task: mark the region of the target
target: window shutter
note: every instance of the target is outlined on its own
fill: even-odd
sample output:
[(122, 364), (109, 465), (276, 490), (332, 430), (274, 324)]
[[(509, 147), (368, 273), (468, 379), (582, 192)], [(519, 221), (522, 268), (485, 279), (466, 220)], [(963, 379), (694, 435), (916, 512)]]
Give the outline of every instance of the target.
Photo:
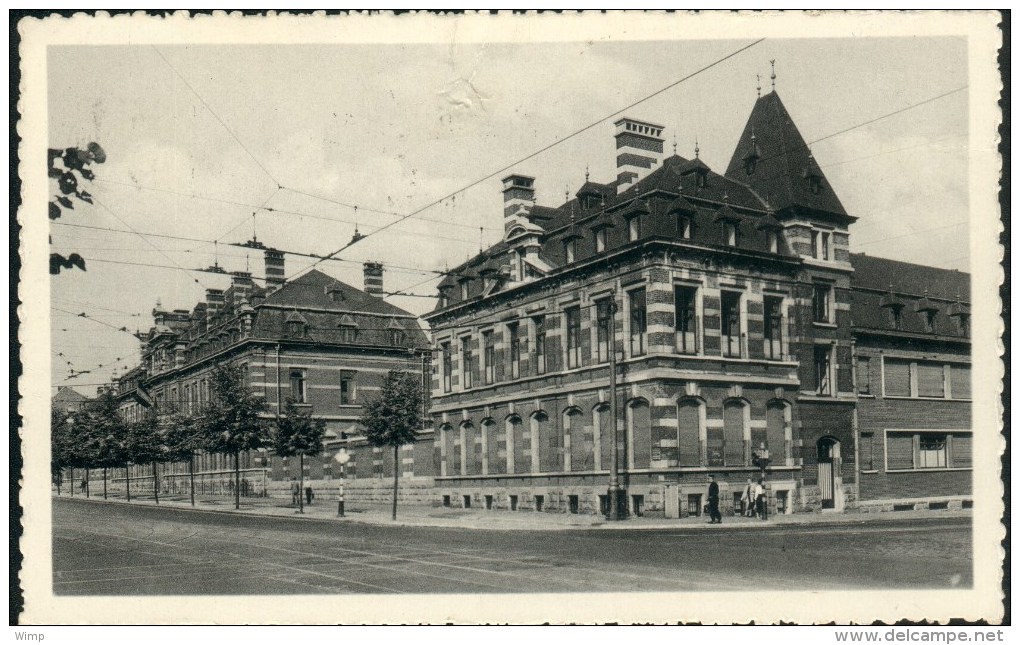
[(953, 434), (951, 439), (952, 443), (952, 467), (959, 468), (968, 468), (972, 467), (972, 435), (968, 433), (966, 434)]
[(909, 433), (888, 433), (886, 439), (887, 470), (908, 470), (914, 468), (914, 435)]
[(965, 366), (952, 365), (950, 372), (952, 395), (954, 399), (971, 399), (971, 370), (970, 366)]
[(699, 466), (701, 459), (699, 406), (695, 403), (688, 402), (678, 405), (679, 447), (679, 458), (681, 466)]
[(887, 396), (910, 396), (911, 392), (910, 381), (910, 365), (908, 361), (897, 360), (893, 359), (886, 359), (884, 362), (884, 375), (885, 379), (884, 394)]
[(917, 371), (918, 375), (918, 395), (924, 397), (933, 397), (942, 398), (945, 394), (943, 365), (934, 363), (918, 363)]

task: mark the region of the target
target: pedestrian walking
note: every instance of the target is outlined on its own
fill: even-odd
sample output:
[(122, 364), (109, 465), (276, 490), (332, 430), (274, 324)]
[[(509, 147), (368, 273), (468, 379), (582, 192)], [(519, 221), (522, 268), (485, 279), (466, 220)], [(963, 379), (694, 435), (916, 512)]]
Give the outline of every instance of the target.
[(709, 478), (708, 495), (707, 493), (710, 519), (709, 523), (721, 523), (722, 517), (719, 507), (719, 485), (715, 481), (714, 475), (710, 475)]
[(746, 517), (752, 517), (755, 515), (756, 501), (755, 487), (751, 478), (748, 478), (741, 498), (743, 515)]
[(299, 483), (296, 478), (292, 477), (291, 480), (292, 506), (298, 506), (300, 499), (301, 492)]
[(756, 511), (758, 516), (762, 521), (767, 520), (767, 505), (765, 483), (764, 478), (761, 478), (755, 488)]

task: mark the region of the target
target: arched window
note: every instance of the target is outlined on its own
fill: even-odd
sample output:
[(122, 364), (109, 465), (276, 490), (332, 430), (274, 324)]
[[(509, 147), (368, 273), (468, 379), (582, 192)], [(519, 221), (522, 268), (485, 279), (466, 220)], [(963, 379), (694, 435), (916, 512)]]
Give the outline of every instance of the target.
[(791, 409), (788, 402), (780, 400), (769, 401), (766, 410), (766, 430), (767, 446), (769, 450), (770, 464), (776, 464), (785, 465), (790, 451), (789, 447), (791, 427), (790, 413)]
[(461, 443), (460, 433), (459, 429), (455, 430), (447, 424), (444, 428), (444, 439), (446, 463), (446, 476), (458, 476), (462, 474)]
[(651, 452), (651, 423), (649, 403), (643, 399), (638, 399), (630, 402), (627, 408), (627, 430), (629, 439), (628, 444), (631, 448), (628, 463), (632, 468), (650, 468)]
[(731, 399), (724, 404), (723, 417), (723, 450), (724, 466), (743, 466), (749, 464), (750, 447), (745, 434), (746, 429), (745, 420), (745, 402), (738, 399)]
[(594, 435), (599, 439), (599, 470), (610, 470), (612, 442), (611, 411), (608, 403), (601, 403), (593, 409)]
[(538, 458), (538, 464), (540, 472), (559, 472), (563, 470), (563, 438), (560, 430), (555, 423), (551, 422), (547, 414), (543, 411), (538, 411), (531, 416), (532, 436), (537, 440)]
[(438, 472), (443, 476), (450, 476), (455, 474), (460, 471), (455, 471), (453, 467), (453, 454), (454, 442), (452, 429), (449, 424), (442, 424), (439, 428), (439, 439), (440, 445), (437, 446), (439, 454), (438, 463), (439, 467)]
[(696, 467), (702, 465), (703, 442), (702, 411), (702, 403), (696, 399), (682, 399), (678, 404), (677, 410), (678, 428), (678, 462), (681, 467)]
[(505, 428), (501, 429), (498, 424), (487, 418), (482, 424), (482, 431), (485, 437), (487, 461), (487, 474), (505, 474), (507, 470), (507, 437)]
[(507, 427), (507, 435), (508, 441), (513, 445), (513, 472), (519, 474), (527, 473), (531, 472), (531, 440), (530, 433), (524, 432), (524, 426), (519, 416), (513, 415), (507, 419), (506, 423)]
[(590, 471), (595, 469), (594, 439), (592, 425), (585, 426), (582, 411), (575, 406), (564, 411), (563, 416), (564, 434), (570, 436), (570, 471)]
[(470, 421), (465, 421), (461, 426), (461, 439), (463, 443), (464, 467), (463, 472), (467, 475), (476, 475), (481, 474), (481, 444), (477, 429)]

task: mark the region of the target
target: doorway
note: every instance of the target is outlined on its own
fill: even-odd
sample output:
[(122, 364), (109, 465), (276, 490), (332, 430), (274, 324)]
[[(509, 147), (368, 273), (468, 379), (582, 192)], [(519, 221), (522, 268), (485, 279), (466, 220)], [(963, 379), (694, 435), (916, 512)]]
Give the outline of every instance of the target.
[(832, 437), (823, 437), (817, 441), (817, 457), (818, 479), (821, 495), (821, 505), (823, 509), (834, 509), (836, 505), (836, 478), (840, 462), (840, 444), (838, 440)]

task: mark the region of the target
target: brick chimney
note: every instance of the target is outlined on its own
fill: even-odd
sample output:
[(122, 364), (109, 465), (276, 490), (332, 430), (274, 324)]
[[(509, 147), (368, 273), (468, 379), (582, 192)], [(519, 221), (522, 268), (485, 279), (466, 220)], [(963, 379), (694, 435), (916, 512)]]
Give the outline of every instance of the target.
[(231, 304), (235, 311), (243, 303), (248, 302), (250, 294), (254, 285), (250, 272), (244, 272), (239, 271), (231, 273), (231, 288), (233, 292), (233, 301)]
[(283, 284), (285, 279), (284, 262), (284, 254), (278, 250), (272, 249), (266, 249), (264, 254), (265, 258), (265, 275), (267, 291), (272, 292), (280, 288)]
[(219, 289), (206, 289), (206, 298), (207, 310), (209, 317), (213, 317), (224, 308), (224, 291)]
[(383, 296), (383, 265), (378, 262), (370, 262), (364, 262), (363, 268), (364, 270), (364, 291), (369, 294), (379, 296)]
[(504, 216), (505, 231), (508, 232), (514, 224), (520, 221), (529, 211), (535, 199), (535, 191), (534, 186), (535, 178), (522, 175), (510, 175), (503, 178)]
[(662, 161), (663, 153), (663, 140), (662, 136), (663, 126), (627, 118), (623, 118), (615, 122), (616, 130), (617, 168), (617, 193), (623, 192), (655, 170)]

